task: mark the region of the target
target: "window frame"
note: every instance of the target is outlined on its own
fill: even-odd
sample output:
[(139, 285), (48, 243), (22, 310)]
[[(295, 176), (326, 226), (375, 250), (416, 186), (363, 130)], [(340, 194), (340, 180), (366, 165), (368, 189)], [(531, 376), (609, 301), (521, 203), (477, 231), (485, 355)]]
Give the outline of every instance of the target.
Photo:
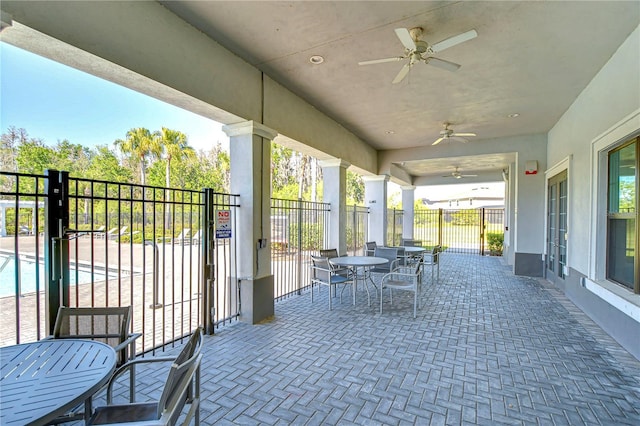
[[(639, 215), (639, 202), (638, 197), (640, 193), (640, 136), (637, 135), (624, 140), (623, 142), (610, 147), (606, 151), (606, 188), (607, 188), (605, 200), (606, 204), (605, 213), (606, 233), (605, 242), (605, 266), (604, 275), (607, 280), (612, 282), (636, 293), (640, 293), (640, 278), (639, 255), (638, 250), (640, 247), (640, 230), (638, 225)], [(610, 164), (611, 155), (624, 149), (635, 144), (635, 176), (634, 180), (635, 200), (635, 205), (634, 212), (610, 212), (610, 190), (611, 189), (610, 180), (611, 175)], [(610, 262), (611, 258), (610, 251), (611, 224), (612, 220), (627, 220), (634, 219), (635, 235), (635, 244), (633, 260), (634, 264), (634, 276), (631, 285), (616, 280), (610, 272), (611, 265)]]

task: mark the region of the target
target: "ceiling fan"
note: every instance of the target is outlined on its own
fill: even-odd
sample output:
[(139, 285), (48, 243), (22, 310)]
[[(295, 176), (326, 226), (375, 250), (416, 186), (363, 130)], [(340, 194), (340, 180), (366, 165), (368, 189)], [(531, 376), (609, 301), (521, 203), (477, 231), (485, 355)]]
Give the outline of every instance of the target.
[(451, 174), (442, 176), (443, 177), (452, 177), (456, 179), (459, 179), (469, 177), (477, 177), (477, 175), (473, 174), (463, 174), (459, 171), (459, 167), (455, 167), (455, 171), (451, 172)]
[(458, 139), (464, 143), (468, 142), (467, 141), (466, 137), (473, 137), (478, 136), (474, 133), (469, 132), (465, 133), (460, 133), (454, 132), (454, 130), (449, 128), (450, 123), (446, 122), (442, 124), (444, 128), (440, 132), (440, 136), (437, 140), (432, 143), (432, 145), (436, 145), (445, 140), (452, 138)]
[(409, 60), (399, 72), (391, 83), (395, 84), (401, 82), (406, 76), (413, 65), (418, 62), (423, 62), (450, 71), (455, 71), (461, 67), (461, 65), (431, 56), (446, 49), (474, 38), (478, 35), (476, 30), (471, 30), (446, 39), (432, 45), (420, 39), (423, 33), (423, 28), (416, 27), (409, 30), (405, 28), (396, 28), (395, 31), (397, 36), (405, 48), (405, 52), (403, 56), (359, 62), (358, 65), (366, 65), (396, 61)]

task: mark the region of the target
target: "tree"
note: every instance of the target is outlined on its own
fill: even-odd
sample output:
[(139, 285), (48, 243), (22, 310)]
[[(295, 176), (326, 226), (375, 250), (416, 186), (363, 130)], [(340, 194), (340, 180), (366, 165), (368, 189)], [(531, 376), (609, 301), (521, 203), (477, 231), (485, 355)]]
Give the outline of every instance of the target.
[(119, 139), (115, 141), (115, 145), (120, 149), (123, 154), (128, 155), (134, 166), (140, 167), (141, 184), (145, 185), (146, 181), (146, 170), (149, 161), (155, 160), (161, 156), (162, 152), (162, 148), (158, 139), (154, 137), (148, 129), (144, 128), (133, 128), (126, 133), (127, 138), (123, 140)]
[(163, 149), (166, 163), (166, 171), (165, 175), (167, 188), (171, 186), (170, 180), (171, 170), (171, 164), (172, 160), (181, 161), (188, 158), (194, 158), (196, 154), (194, 149), (188, 145), (187, 136), (181, 132), (162, 127), (161, 131), (154, 132), (154, 136)]
[(363, 205), (364, 201), (364, 183), (361, 176), (358, 174), (347, 170), (346, 175), (346, 180), (347, 202), (348, 203), (359, 205)]
[(123, 182), (123, 183), (132, 181), (133, 175), (132, 171), (128, 168), (121, 165), (116, 155), (106, 146), (97, 146), (95, 151), (90, 160), (89, 166), (86, 173), (86, 177), (90, 179), (97, 179), (112, 182)]
[(0, 170), (15, 172), (17, 171), (17, 164), (16, 160), (17, 154), (17, 147), (19, 143), (28, 141), (28, 132), (23, 128), (17, 128), (14, 126), (9, 126), (6, 132), (2, 134), (0, 141)]
[(31, 139), (31, 140), (20, 142), (17, 148), (17, 154), (16, 159), (17, 167), (17, 171), (21, 173), (37, 174), (42, 175), (46, 169), (52, 168), (55, 157), (55, 152), (50, 148), (45, 146), (41, 140)]

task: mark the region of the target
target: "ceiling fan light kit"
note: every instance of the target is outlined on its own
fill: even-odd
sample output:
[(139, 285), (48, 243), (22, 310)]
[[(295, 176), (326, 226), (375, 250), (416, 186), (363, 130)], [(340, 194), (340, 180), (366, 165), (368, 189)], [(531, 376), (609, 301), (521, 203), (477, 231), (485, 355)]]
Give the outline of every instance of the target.
[(395, 28), (396, 35), (405, 48), (404, 55), (395, 57), (359, 62), (358, 65), (367, 65), (406, 60), (410, 61), (402, 67), (392, 82), (394, 84), (400, 83), (407, 75), (414, 64), (420, 62), (453, 72), (460, 68), (461, 65), (431, 56), (446, 49), (474, 38), (478, 35), (476, 30), (471, 30), (446, 39), (432, 45), (425, 41), (420, 39), (424, 31), (422, 27), (415, 27), (410, 29), (402, 28)]

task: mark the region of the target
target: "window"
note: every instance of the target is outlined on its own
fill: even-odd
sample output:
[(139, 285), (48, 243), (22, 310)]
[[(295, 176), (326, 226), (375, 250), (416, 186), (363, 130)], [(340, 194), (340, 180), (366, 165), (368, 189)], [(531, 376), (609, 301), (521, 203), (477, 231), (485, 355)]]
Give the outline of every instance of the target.
[(609, 152), (608, 157), (607, 248), (607, 261), (606, 270), (607, 278), (631, 289), (638, 293), (640, 289), (638, 277), (638, 256), (637, 249), (639, 236), (637, 226), (638, 203), (637, 199), (638, 185), (638, 154), (640, 138), (636, 138)]

